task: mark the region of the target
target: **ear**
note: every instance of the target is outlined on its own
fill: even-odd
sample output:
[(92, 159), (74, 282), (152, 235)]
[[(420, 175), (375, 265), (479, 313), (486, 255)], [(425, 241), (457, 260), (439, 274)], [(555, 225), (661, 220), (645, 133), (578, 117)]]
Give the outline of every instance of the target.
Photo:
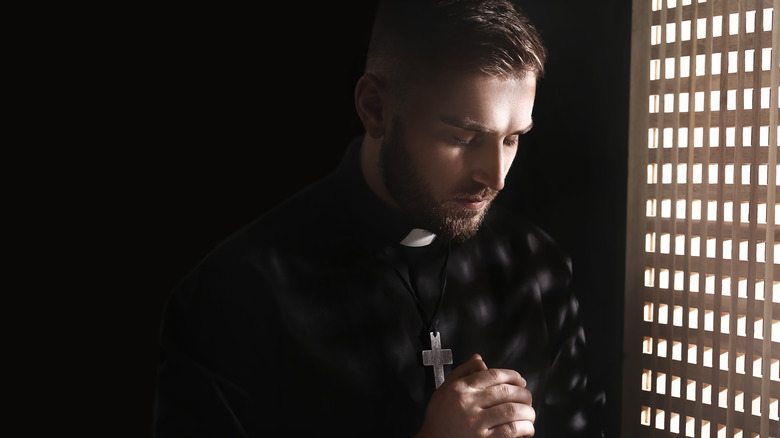
[(386, 99), (387, 95), (383, 82), (373, 74), (367, 73), (359, 77), (355, 90), (355, 103), (357, 112), (368, 135), (373, 138), (379, 138), (384, 136), (385, 130), (386, 113), (388, 103)]

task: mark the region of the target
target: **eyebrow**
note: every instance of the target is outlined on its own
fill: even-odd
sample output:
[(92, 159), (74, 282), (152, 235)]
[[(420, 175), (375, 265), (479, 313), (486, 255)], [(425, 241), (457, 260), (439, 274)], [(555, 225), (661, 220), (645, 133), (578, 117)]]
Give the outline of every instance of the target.
[[(453, 117), (444, 116), (439, 119), (446, 124), (461, 129), (489, 135), (495, 135), (497, 131), (479, 122), (467, 117), (460, 119)], [(534, 124), (532, 119), (530, 124), (525, 128), (512, 133), (509, 135), (521, 135), (530, 131)]]

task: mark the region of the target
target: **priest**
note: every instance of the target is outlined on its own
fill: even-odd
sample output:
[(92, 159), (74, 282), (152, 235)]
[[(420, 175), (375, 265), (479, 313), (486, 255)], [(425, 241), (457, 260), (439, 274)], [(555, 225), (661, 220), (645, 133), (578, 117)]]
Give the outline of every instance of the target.
[(337, 436), (342, 437), (578, 437), (593, 430), (594, 399), (583, 368), (585, 342), (570, 284), (572, 273), (569, 259), (541, 229), (495, 203), (524, 134), (531, 130), (536, 84), (543, 74), (546, 51), (538, 34), (524, 13), (506, 0), (396, 0), (378, 6), (364, 72), (355, 87), (355, 106), (366, 132), (349, 146), (338, 169), (224, 240), (173, 290), (163, 318), (154, 428), (155, 437)]

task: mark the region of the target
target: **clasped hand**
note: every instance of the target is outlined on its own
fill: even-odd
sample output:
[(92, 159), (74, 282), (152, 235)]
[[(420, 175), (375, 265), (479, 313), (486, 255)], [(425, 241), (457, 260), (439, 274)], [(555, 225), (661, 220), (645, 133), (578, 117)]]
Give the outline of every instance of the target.
[(532, 395), (526, 387), (526, 380), (516, 371), (504, 369), (489, 369), (479, 354), (475, 354), (466, 362), (455, 368), (438, 389), (434, 392), (427, 408), (424, 423), (416, 438), (499, 437), (530, 437), (534, 435), (535, 411), (532, 407)]

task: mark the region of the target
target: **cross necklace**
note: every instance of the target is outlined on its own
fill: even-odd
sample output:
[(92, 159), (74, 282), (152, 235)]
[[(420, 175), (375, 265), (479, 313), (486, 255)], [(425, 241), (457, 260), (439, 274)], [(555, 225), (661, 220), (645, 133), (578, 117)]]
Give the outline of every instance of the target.
[(438, 318), (438, 313), (441, 308), (446, 288), (447, 276), (447, 268), (451, 247), (449, 240), (447, 243), (447, 250), (442, 268), (439, 274), (441, 285), (441, 291), (437, 301), (435, 309), (432, 315), (428, 317), (418, 293), (396, 267), (393, 263), (392, 265), (394, 270), (405, 287), (412, 297), (415, 303), (423, 323), (427, 329), (430, 338), (431, 350), (422, 350), (422, 357), (423, 365), (433, 367), (435, 387), (438, 389), (444, 381), (444, 365), (449, 365), (453, 363), (452, 351), (449, 349), (441, 349), (441, 334), (437, 331), (436, 326)]

